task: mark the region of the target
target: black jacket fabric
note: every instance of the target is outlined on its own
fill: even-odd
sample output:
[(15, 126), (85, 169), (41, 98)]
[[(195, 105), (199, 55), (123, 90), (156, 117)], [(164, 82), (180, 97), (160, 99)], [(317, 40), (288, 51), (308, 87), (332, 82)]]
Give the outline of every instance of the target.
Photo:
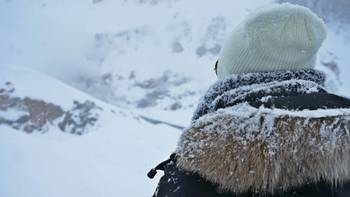
[[(280, 71), (264, 73), (254, 73), (235, 76), (219, 81), (209, 88), (199, 104), (192, 119), (194, 121), (207, 114), (245, 102), (254, 107), (258, 108), (262, 106), (269, 108), (274, 108), (294, 111), (299, 110), (335, 109), (340, 108), (350, 108), (350, 100), (343, 97), (328, 93), (323, 87), (325, 78), (324, 73), (312, 69), (311, 70), (289, 71)], [(302, 186), (288, 189), (288, 191), (281, 191), (277, 190), (273, 193), (259, 192), (248, 191), (244, 193), (237, 193), (230, 191), (224, 191), (217, 185), (206, 180), (194, 172), (190, 172), (180, 169), (176, 164), (176, 159), (173, 159), (164, 166), (164, 175), (160, 180), (159, 184), (153, 197), (230, 197), (234, 196), (239, 197), (251, 197), (255, 196), (278, 197), (276, 196), (287, 197), (291, 196), (298, 197), (314, 197), (312, 196), (324, 197), (328, 196), (341, 197), (350, 196), (350, 184), (346, 183), (337, 185), (334, 185), (320, 181), (316, 183), (311, 182)]]
[(294, 188), (288, 191), (284, 192), (276, 192), (275, 194), (257, 193), (247, 192), (238, 194), (226, 191), (221, 191), (218, 186), (204, 179), (198, 175), (188, 172), (183, 171), (177, 167), (175, 162), (172, 161), (165, 166), (164, 171), (164, 175), (160, 180), (157, 188), (153, 196), (154, 197), (262, 197), (330, 197), (350, 197), (350, 184), (346, 184), (339, 187), (335, 189), (335, 187), (329, 184), (323, 182), (315, 183), (311, 183), (298, 188)]

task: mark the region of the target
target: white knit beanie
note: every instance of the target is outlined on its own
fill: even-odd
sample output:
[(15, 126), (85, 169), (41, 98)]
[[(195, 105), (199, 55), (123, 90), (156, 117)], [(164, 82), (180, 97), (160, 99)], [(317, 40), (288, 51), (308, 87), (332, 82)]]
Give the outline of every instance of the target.
[(309, 9), (298, 5), (294, 5), (287, 3), (282, 4), (274, 4), (268, 7), (258, 10), (252, 14), (235, 29), (229, 36), (223, 48), (218, 61), (217, 73), (219, 78), (222, 78), (232, 74), (237, 74), (253, 72), (260, 72), (280, 70), (293, 70), (314, 68), (315, 64), (317, 51), (326, 37), (326, 31), (323, 21)]

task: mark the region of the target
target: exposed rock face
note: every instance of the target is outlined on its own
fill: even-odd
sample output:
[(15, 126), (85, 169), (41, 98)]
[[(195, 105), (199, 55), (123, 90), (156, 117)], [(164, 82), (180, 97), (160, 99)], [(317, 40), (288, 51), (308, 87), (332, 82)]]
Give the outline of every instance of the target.
[(94, 104), (96, 103), (90, 101), (86, 101), (81, 103), (78, 101), (74, 101), (74, 107), (70, 110), (66, 112), (64, 117), (63, 119), (58, 125), (61, 130), (67, 132), (80, 135), (85, 133), (89, 128), (94, 126), (98, 119), (99, 118), (98, 111), (102, 109)]
[[(211, 67), (216, 61), (225, 39), (231, 23), (223, 14), (212, 13), (198, 33), (198, 22), (190, 18), (186, 14), (182, 12), (177, 3), (178, 0), (124, 0), (125, 4), (132, 6), (139, 3), (145, 10), (154, 9), (149, 7), (161, 4), (160, 6), (170, 5), (167, 8), (173, 17), (165, 23), (163, 22), (155, 26), (151, 24), (142, 24), (128, 28), (122, 29), (115, 32), (99, 32), (94, 35), (92, 47), (87, 55), (88, 60), (102, 68), (99, 76), (93, 77), (86, 75), (82, 75), (75, 80), (73, 86), (86, 92), (104, 101), (115, 105), (141, 109), (144, 110), (155, 108), (166, 111), (179, 111), (186, 110), (195, 106), (198, 98), (208, 86), (200, 84), (200, 88), (191, 88), (197, 86), (197, 78), (192, 77), (191, 74), (184, 71), (175, 67), (181, 68), (183, 64), (190, 67), (205, 68), (202, 70), (211, 70)], [(160, 71), (145, 77), (140, 67), (146, 67), (150, 69)], [(152, 57), (157, 60), (150, 62), (146, 61), (132, 60), (136, 56), (140, 59)], [(208, 61), (209, 69), (205, 65), (197, 62)], [(196, 76), (206, 76), (201, 73), (196, 72)], [(162, 32), (161, 35), (156, 35), (155, 32)]]
[(47, 132), (50, 126), (58, 127), (61, 131), (80, 135), (88, 132), (91, 127), (96, 125), (98, 118), (98, 110), (103, 110), (94, 104), (96, 103), (89, 101), (85, 101), (81, 103), (78, 101), (74, 101), (72, 109), (65, 111), (60, 106), (47, 102), (43, 100), (33, 99), (29, 97), (25, 97), (23, 98), (14, 96), (15, 89), (11, 82), (6, 82), (4, 88), (0, 88), (0, 125), (6, 125), (18, 130), (21, 130), (28, 133), (31, 133), (35, 131), (42, 132)]
[[(110, 73), (103, 75), (100, 79), (92, 80), (88, 78), (81, 78), (79, 82), (75, 85), (80, 89), (82, 89), (87, 92), (108, 103), (111, 103), (116, 105), (131, 106), (141, 109), (153, 107), (158, 107), (164, 110), (169, 110), (174, 111), (191, 107), (197, 102), (197, 96), (201, 90), (189, 89), (193, 80), (185, 76), (181, 76), (180, 74), (169, 71), (165, 71), (161, 75), (146, 79), (139, 79), (138, 74), (132, 71), (129, 74), (127, 78), (117, 74), (110, 74)], [(192, 99), (190, 104), (183, 101), (186, 99)], [(135, 96), (129, 96), (124, 94), (127, 92), (131, 95), (137, 95)]]

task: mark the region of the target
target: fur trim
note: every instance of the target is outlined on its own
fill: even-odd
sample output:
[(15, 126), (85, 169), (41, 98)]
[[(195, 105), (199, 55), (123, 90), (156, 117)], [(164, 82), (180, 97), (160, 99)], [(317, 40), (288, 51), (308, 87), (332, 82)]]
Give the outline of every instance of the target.
[(325, 181), (334, 185), (341, 184), (350, 180), (350, 138), (349, 134), (350, 128), (350, 109), (327, 109), (321, 110), (292, 112), (283, 110), (262, 108), (256, 109), (244, 103), (236, 106), (217, 111), (206, 115), (198, 119), (182, 134), (177, 151), (178, 156), (177, 165), (182, 169), (196, 173), (208, 180), (219, 185), (223, 189), (238, 193), (253, 191), (272, 193), (278, 190), (284, 191), (288, 189), (312, 182)]

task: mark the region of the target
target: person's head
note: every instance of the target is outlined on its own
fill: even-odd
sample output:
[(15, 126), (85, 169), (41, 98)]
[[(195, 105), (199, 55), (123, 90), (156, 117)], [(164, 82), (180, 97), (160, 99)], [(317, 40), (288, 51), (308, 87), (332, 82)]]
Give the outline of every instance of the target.
[(279, 70), (293, 70), (314, 68), (316, 59), (317, 52), (322, 44), (326, 37), (326, 31), (323, 21), (309, 9), (301, 6), (286, 3), (282, 4), (274, 4), (256, 11), (251, 14), (239, 25), (235, 29), (228, 37), (221, 52), (217, 65), (217, 74), (219, 79), (234, 74), (240, 74), (254, 72), (265, 72)]

